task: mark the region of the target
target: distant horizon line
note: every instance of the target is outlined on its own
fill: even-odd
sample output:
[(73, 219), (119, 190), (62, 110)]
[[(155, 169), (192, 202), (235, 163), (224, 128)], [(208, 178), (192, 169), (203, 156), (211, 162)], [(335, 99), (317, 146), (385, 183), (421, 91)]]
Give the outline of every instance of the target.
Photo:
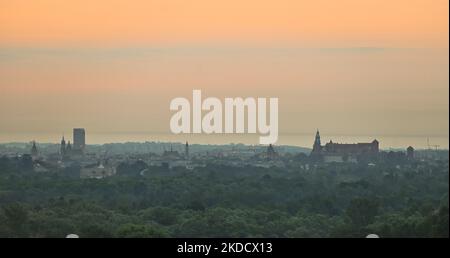
[[(206, 134), (174, 134), (167, 132), (128, 132), (124, 131), (118, 132), (106, 132), (90, 131), (86, 129), (87, 142), (93, 146), (100, 146), (106, 144), (141, 143), (178, 143), (183, 144), (187, 141), (192, 144), (221, 146), (233, 144), (237, 145), (240, 144), (247, 146), (267, 146), (257, 144), (257, 141), (251, 140), (256, 134), (235, 134), (231, 135), (227, 134), (210, 135)], [(321, 131), (322, 141), (324, 144), (331, 141), (344, 144), (348, 143), (371, 142), (376, 138), (380, 143), (380, 149), (385, 150), (404, 149), (411, 145), (418, 150), (426, 150), (437, 145), (442, 150), (448, 150), (449, 135), (409, 135), (387, 134), (382, 135), (356, 134), (331, 134)], [(0, 144), (28, 144), (35, 141), (41, 144), (58, 144), (63, 136), (68, 140), (72, 140), (72, 133), (73, 127), (70, 130), (58, 132), (12, 132), (10, 133), (0, 132)], [(315, 129), (309, 133), (301, 132), (290, 132), (280, 133), (276, 146), (290, 146), (311, 149), (316, 130)]]
[[(179, 142), (177, 141), (129, 141), (125, 142), (110, 142), (100, 143), (86, 144), (86, 146), (100, 146), (110, 144), (144, 144), (148, 143), (165, 144), (178, 144), (183, 145), (186, 143), (182, 141)], [(235, 143), (219, 143), (215, 144), (207, 143), (189, 143), (190, 146), (194, 145), (213, 146), (241, 145), (255, 147), (266, 147), (269, 145), (261, 144)], [(281, 144), (271, 144), (277, 147), (287, 147), (300, 148), (305, 149), (312, 150), (312, 147), (308, 147), (295, 145)], [(17, 144), (29, 144), (34, 141), (28, 142), (0, 142), (0, 145)], [(401, 150), (406, 149), (401, 147), (384, 147), (379, 150)], [(426, 150), (437, 151), (433, 148), (418, 147), (413, 149), (422, 151)], [(59, 143), (49, 142), (36, 142), (37, 144), (48, 145), (59, 145)], [(439, 151), (449, 151), (449, 148), (440, 148), (436, 150)], [(341, 144), (347, 144), (346, 142)]]

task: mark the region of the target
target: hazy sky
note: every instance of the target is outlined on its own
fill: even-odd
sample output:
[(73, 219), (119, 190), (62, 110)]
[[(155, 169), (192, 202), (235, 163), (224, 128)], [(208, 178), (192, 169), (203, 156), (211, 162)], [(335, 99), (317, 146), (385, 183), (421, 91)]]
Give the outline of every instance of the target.
[(280, 133), (307, 133), (319, 128), (333, 134), (388, 135), (448, 135), (449, 112), (448, 7), (448, 0), (379, 0), (303, 1), (295, 0), (259, 1), (163, 0), (159, 1), (139, 0), (84, 0), (70, 1), (48, 0), (0, 0), (0, 132), (61, 132), (73, 127), (86, 127), (92, 132), (169, 132), (169, 101), (180, 96), (191, 98), (193, 89), (201, 89), (205, 96), (226, 97), (279, 97)]

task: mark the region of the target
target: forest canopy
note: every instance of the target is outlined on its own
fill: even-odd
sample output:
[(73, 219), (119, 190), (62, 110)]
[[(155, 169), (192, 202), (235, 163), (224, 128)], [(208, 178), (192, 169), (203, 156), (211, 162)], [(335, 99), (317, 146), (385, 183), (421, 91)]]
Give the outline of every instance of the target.
[[(354, 165), (319, 166), (306, 170), (298, 168), (282, 168), (239, 167), (210, 165), (189, 170), (182, 168), (168, 170), (160, 167), (153, 167), (146, 164), (120, 164), (116, 176), (99, 179), (82, 179), (69, 176), (61, 171), (43, 173), (27, 172), (16, 167), (10, 166), (6, 158), (0, 158), (0, 237), (64, 237), (69, 234), (76, 234), (82, 237), (364, 237), (369, 234), (377, 234), (381, 237), (448, 237), (448, 162), (442, 162), (426, 168), (404, 166), (400, 168), (388, 165), (373, 167)], [(141, 175), (132, 170), (146, 165), (148, 173)]]

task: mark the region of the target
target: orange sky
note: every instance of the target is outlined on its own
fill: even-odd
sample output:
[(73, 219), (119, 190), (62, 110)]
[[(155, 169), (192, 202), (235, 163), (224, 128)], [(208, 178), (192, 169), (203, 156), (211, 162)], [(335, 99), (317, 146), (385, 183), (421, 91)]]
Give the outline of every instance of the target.
[(398, 135), (445, 136), (443, 144), (448, 145), (449, 115), (448, 0), (223, 0), (65, 0), (0, 0), (0, 133), (25, 132), (64, 132), (73, 127), (86, 127), (89, 132), (169, 132), (170, 99), (181, 96), (190, 98), (193, 89), (201, 89), (205, 96), (224, 97), (279, 97), (280, 133), (314, 133), (317, 127), (329, 134)]
[(364, 46), (393, 47), (446, 47), (448, 43), (448, 0), (316, 0), (312, 1), (290, 0), (232, 0), (222, 1), (200, 0), (80, 0), (72, 1), (50, 0), (0, 0), (0, 40), (2, 46), (58, 46), (65, 45), (78, 46), (82, 45), (99, 46), (148, 45), (224, 43), (269, 45), (274, 44), (333, 47)]

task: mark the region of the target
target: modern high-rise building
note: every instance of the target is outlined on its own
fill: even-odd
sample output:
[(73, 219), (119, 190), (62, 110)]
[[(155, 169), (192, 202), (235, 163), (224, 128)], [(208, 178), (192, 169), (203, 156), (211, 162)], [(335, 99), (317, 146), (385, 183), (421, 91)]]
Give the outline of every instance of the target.
[(83, 151), (85, 147), (85, 129), (83, 128), (74, 128), (73, 131), (73, 149), (76, 150)]

